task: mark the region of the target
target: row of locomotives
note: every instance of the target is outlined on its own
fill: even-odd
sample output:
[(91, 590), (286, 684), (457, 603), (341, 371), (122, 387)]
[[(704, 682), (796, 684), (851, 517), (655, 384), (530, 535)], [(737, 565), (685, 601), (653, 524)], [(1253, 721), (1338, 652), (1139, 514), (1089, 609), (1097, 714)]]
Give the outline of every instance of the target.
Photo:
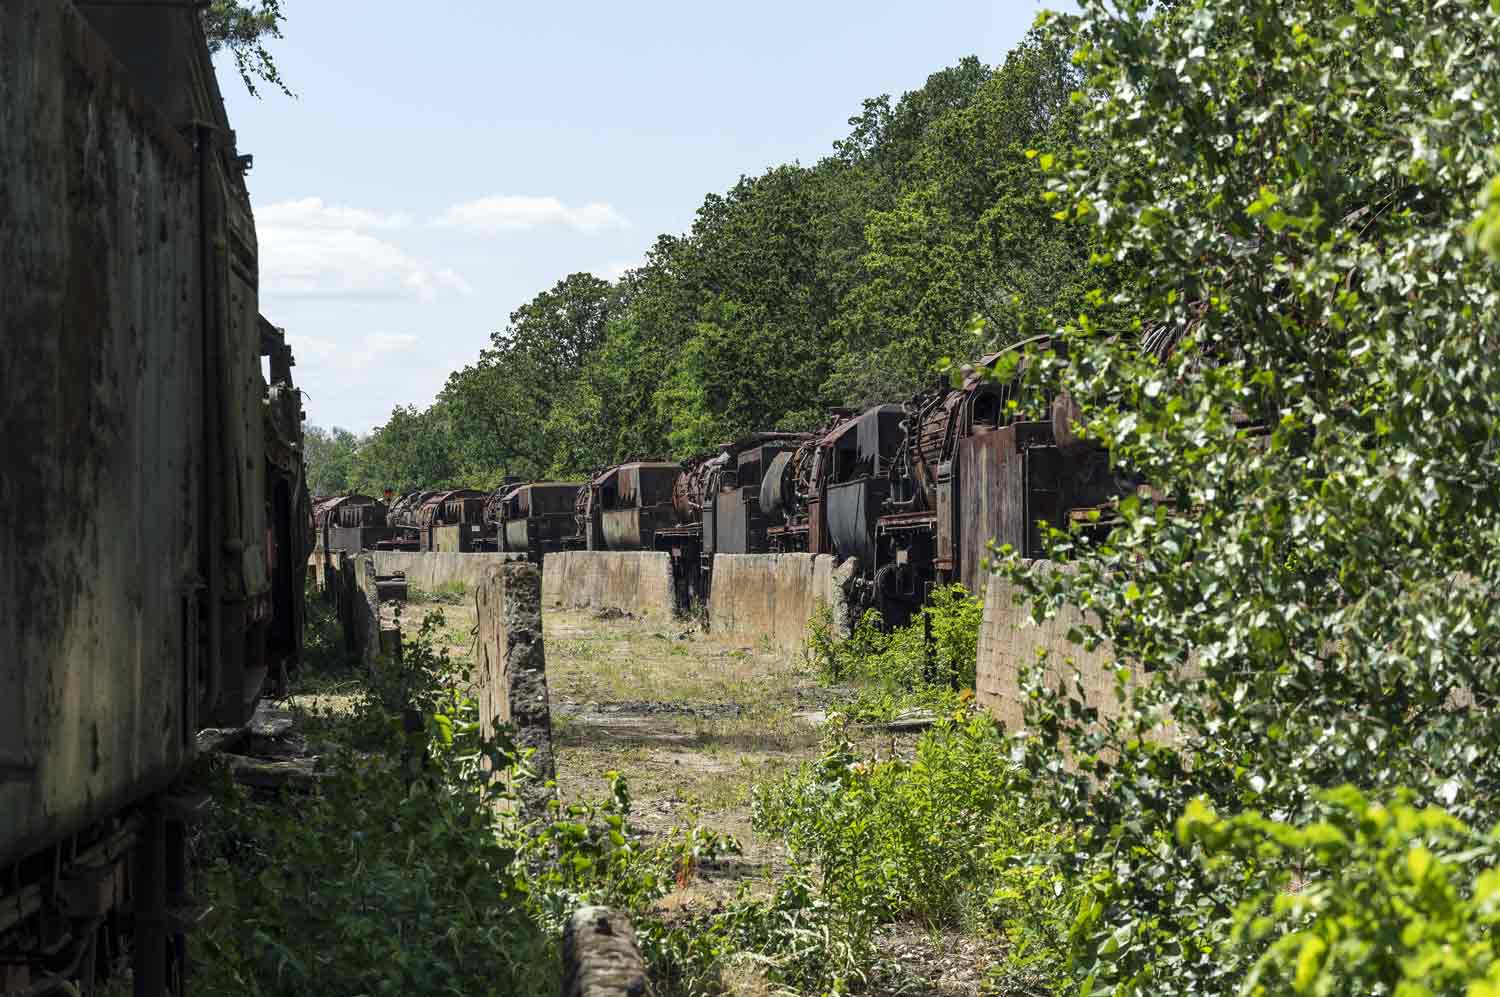
[(1043, 557), (1046, 530), (1063, 527), (1132, 487), (1113, 474), (1106, 451), (1070, 435), (1059, 447), (1053, 421), (1068, 419), (1064, 407), (1024, 403), (1017, 380), (995, 379), (992, 371), (1003, 355), (1046, 345), (1032, 340), (986, 357), (966, 370), (959, 385), (938, 384), (904, 405), (880, 404), (861, 411), (838, 410), (820, 433), (769, 460), (761, 482), (759, 506), (766, 519), (767, 549), (773, 552), (806, 552), (855, 559), (853, 605), (877, 609), (889, 625), (906, 623), (936, 586), (959, 582), (975, 594), (983, 591), (992, 549), (1007, 546), (1027, 558)]
[(0, 676), (0, 992), (97, 994), (114, 966), (130, 961), (136, 994), (181, 993), (186, 931), (198, 915), (188, 888), (186, 830), (202, 809), (181, 781), (204, 729), (246, 724), (270, 676), (296, 662), (308, 521), (301, 463), (301, 414), (285, 340), (259, 316), (257, 236), (244, 176), (251, 160), (236, 149), (195, 5), (187, 4), (73, 4), (65, 0), (0, 4), (0, 118), (5, 121), (5, 181), (0, 188), (1, 258), (0, 328), (14, 329), (0, 373), (0, 436), (6, 447), (0, 494), (0, 606), (0, 641), (8, 650)]
[(485, 519), (494, 533), (498, 551), (522, 554), (533, 563), (541, 565), (548, 554), (577, 546), (578, 526), (576, 507), (578, 495), (586, 487), (580, 482), (537, 481), (533, 482), (510, 482), (497, 489), (486, 504)]
[(564, 545), (593, 550), (668, 552), (671, 556), (677, 606), (684, 609), (708, 599), (715, 554), (765, 553), (768, 549), (770, 520), (761, 510), (762, 479), (773, 462), (813, 439), (812, 433), (761, 432), (721, 445), (716, 451), (679, 462), (664, 460), (635, 461), (613, 466), (592, 476), (587, 485), (578, 489), (575, 500), (576, 536)]

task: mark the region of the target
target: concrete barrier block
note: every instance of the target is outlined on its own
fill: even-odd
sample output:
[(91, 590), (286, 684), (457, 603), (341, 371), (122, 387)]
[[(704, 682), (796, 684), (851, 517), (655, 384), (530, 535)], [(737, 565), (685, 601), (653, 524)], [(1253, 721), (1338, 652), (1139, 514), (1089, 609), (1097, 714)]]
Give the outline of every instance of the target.
[(709, 601), (709, 624), (715, 634), (741, 640), (768, 641), (773, 648), (792, 653), (800, 652), (807, 642), (808, 624), (821, 604), (829, 607), (836, 627), (846, 634), (849, 620), (847, 592), (857, 567), (853, 558), (838, 564), (832, 555), (790, 554), (719, 554), (714, 557), (712, 586)]
[(371, 551), (379, 575), (404, 574), (409, 584), (421, 590), (432, 591), (458, 582), (471, 589), (476, 588), (485, 578), (490, 568), (507, 563), (526, 560), (523, 554), (490, 552), (392, 551)]
[(355, 651), (366, 666), (376, 668), (384, 661), (400, 659), (400, 625), (393, 616), (383, 615), (376, 569), (371, 555), (366, 553), (351, 557), (346, 553), (340, 558), (341, 572), (346, 573), (346, 604), (343, 614), (351, 650)]
[(542, 602), (545, 607), (555, 609), (619, 609), (635, 617), (658, 622), (670, 622), (675, 616), (675, 595), (670, 554), (664, 552), (562, 551), (547, 554), (542, 580)]
[(524, 560), (492, 566), (476, 590), (479, 635), (476, 679), (480, 709), (482, 734), (487, 738), (495, 736), (497, 723), (511, 725), (516, 746), (532, 750), (531, 767), (538, 780), (517, 788), (525, 810), (541, 815), (551, 794), (544, 784), (555, 779), (555, 769), (541, 612), (541, 576), (538, 569)]
[[(1032, 619), (1030, 605), (1016, 585), (996, 574), (988, 578), (979, 640), (976, 676), (976, 700), (1013, 731), (1025, 725), (1019, 679), (1021, 668), (1033, 665), (1044, 651), (1046, 682), (1055, 687), (1071, 687), (1075, 673), (1081, 677), (1086, 701), (1106, 717), (1119, 715), (1120, 705), (1115, 694), (1116, 655), (1107, 643), (1091, 651), (1068, 640), (1068, 631), (1085, 623), (1084, 611), (1072, 606), (1061, 606), (1052, 618), (1038, 623)], [(1037, 561), (1034, 571), (1068, 570), (1063, 566)]]

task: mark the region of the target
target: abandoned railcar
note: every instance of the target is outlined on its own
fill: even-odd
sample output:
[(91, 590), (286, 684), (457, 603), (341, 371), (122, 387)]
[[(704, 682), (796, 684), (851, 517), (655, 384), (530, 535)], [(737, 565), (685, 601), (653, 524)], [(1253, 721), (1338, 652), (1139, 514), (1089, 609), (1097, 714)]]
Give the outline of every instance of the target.
[(388, 546), (400, 535), (398, 530), (389, 523), (389, 510), (385, 503), (372, 497), (360, 494), (346, 494), (323, 498), (314, 506), (313, 517), (320, 549), (328, 552), (345, 551), (351, 553)]
[(432, 494), (417, 508), (414, 516), (418, 529), (420, 550), (438, 552), (480, 552), (493, 549), (493, 530), (484, 522), (484, 510), (487, 493), (473, 489), (450, 489)]
[(485, 519), (495, 533), (498, 551), (523, 554), (534, 563), (542, 564), (546, 555), (572, 545), (578, 535), (575, 505), (579, 491), (585, 486), (582, 482), (540, 481), (503, 485), (495, 492), (485, 509)]
[(575, 503), (575, 514), (578, 523), (577, 532), (586, 550), (655, 550), (656, 532), (678, 523), (673, 493), (682, 468), (678, 462), (659, 461), (632, 461), (610, 467), (593, 476), (586, 486), (579, 490)]
[(133, 937), (137, 993), (164, 993), (182, 966), (168, 906), (186, 910), (182, 803), (167, 793), (207, 727), (244, 724), (269, 676), (296, 665), (309, 514), (302, 472), (302, 413), (283, 336), (259, 316), (256, 231), (243, 176), (250, 163), (235, 147), (196, 10), (190, 5), (73, 5), (65, 0), (15, 0), (0, 7), (0, 132), (6, 137), (5, 180), (0, 189), (0, 327), (7, 331), (7, 359), (0, 367), (0, 433), (5, 452), (0, 494), (0, 603), (26, 611), (0, 614), (0, 638), (9, 653), (0, 675), (0, 991), (24, 990), (56, 974), (76, 992), (94, 992), (96, 980), (79, 967), (108, 965), (92, 953)]

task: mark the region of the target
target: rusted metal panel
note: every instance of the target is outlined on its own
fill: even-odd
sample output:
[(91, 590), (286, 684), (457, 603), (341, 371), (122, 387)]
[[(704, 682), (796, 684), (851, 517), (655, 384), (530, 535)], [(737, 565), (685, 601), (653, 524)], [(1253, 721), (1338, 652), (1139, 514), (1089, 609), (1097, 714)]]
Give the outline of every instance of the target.
[(338, 525), (342, 527), (380, 527), (386, 524), (386, 509), (382, 503), (372, 501), (367, 504), (345, 504), (338, 508), (337, 513)]
[(714, 501), (703, 506), (701, 510), (701, 530), (703, 554), (710, 558), (719, 551), (719, 518), (718, 502)]
[(601, 516), (601, 527), (607, 549), (621, 551), (653, 549), (654, 535), (658, 519), (650, 509), (631, 509), (604, 510)]
[(0, 201), (0, 327), (6, 330), (6, 357), (0, 364), (0, 437), (6, 448), (0, 495), (0, 638), (0, 867), (163, 786), (191, 749), (197, 693), (195, 629), (204, 583), (197, 560), (202, 469), (211, 462), (200, 419), (203, 402), (197, 189), (190, 154), (174, 130), (151, 113), (71, 9), (51, 0), (9, 0), (0, 6), (0, 135), (5, 136)]
[(482, 494), (475, 493), (450, 497), (444, 504), (444, 521), (448, 524), (482, 524), (485, 498)]
[(327, 531), (328, 550), (341, 550), (356, 554), (364, 550), (375, 549), (383, 544), (397, 539), (403, 534), (394, 528), (385, 526), (375, 527), (354, 527), (332, 526)]
[[(742, 554), (752, 552), (750, 531), (752, 526), (750, 510), (740, 490), (719, 493), (715, 506), (715, 526), (717, 542), (713, 552), (727, 554)], [(707, 510), (705, 510), (705, 537), (707, 524)]]
[(772, 525), (779, 525), (784, 522), (786, 514), (796, 500), (793, 491), (794, 482), (791, 471), (796, 452), (789, 450), (775, 455), (771, 460), (761, 480), (759, 500), (759, 506)]
[(1028, 453), (1039, 448), (1053, 453), (1049, 423), (1016, 423), (994, 431), (963, 438), (958, 443), (956, 457), (961, 499), (957, 519), (957, 535), (951, 540), (957, 556), (957, 578), (972, 592), (983, 592), (985, 574), (982, 565), (989, 555), (988, 542), (1011, 546), (1027, 557), (1040, 556), (1040, 533), (1034, 522), (1041, 517), (1055, 523), (1061, 506), (1056, 490), (1056, 463)]
[(469, 553), (484, 549), (487, 534), (482, 524), (474, 523), (456, 523), (448, 525), (433, 527), (432, 532), (432, 546), (435, 551), (449, 553)]
[(955, 461), (939, 465), (936, 486), (936, 516), (937, 528), (935, 560), (934, 566), (940, 578), (951, 578), (957, 563), (956, 541), (960, 531), (957, 512), (961, 505), (961, 496), (959, 492), (959, 477), (954, 474), (954, 464), (960, 462), (956, 456)]
[(859, 478), (846, 483), (829, 485), (826, 500), (823, 506), (828, 534), (834, 553), (840, 557), (858, 556), (865, 565), (876, 564), (875, 539), (875, 528), (888, 487), (888, 481), (875, 478)]

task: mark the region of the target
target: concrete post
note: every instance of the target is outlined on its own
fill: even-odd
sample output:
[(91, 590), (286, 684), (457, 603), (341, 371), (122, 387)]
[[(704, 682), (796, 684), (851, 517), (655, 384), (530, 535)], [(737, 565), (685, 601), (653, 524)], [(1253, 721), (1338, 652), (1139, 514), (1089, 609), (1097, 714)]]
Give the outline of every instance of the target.
[(624, 915), (607, 907), (589, 906), (575, 910), (566, 926), (563, 941), (563, 997), (644, 997), (647, 984), (646, 972), (632, 925)]
[(541, 613), (541, 573), (533, 564), (517, 561), (490, 568), (476, 593), (479, 631), (477, 674), (482, 733), (487, 739), (495, 735), (495, 722), (511, 725), (516, 746), (533, 751), (530, 764), (537, 781), (517, 787), (526, 811), (541, 814), (552, 794), (545, 784), (555, 779), (555, 772)]

